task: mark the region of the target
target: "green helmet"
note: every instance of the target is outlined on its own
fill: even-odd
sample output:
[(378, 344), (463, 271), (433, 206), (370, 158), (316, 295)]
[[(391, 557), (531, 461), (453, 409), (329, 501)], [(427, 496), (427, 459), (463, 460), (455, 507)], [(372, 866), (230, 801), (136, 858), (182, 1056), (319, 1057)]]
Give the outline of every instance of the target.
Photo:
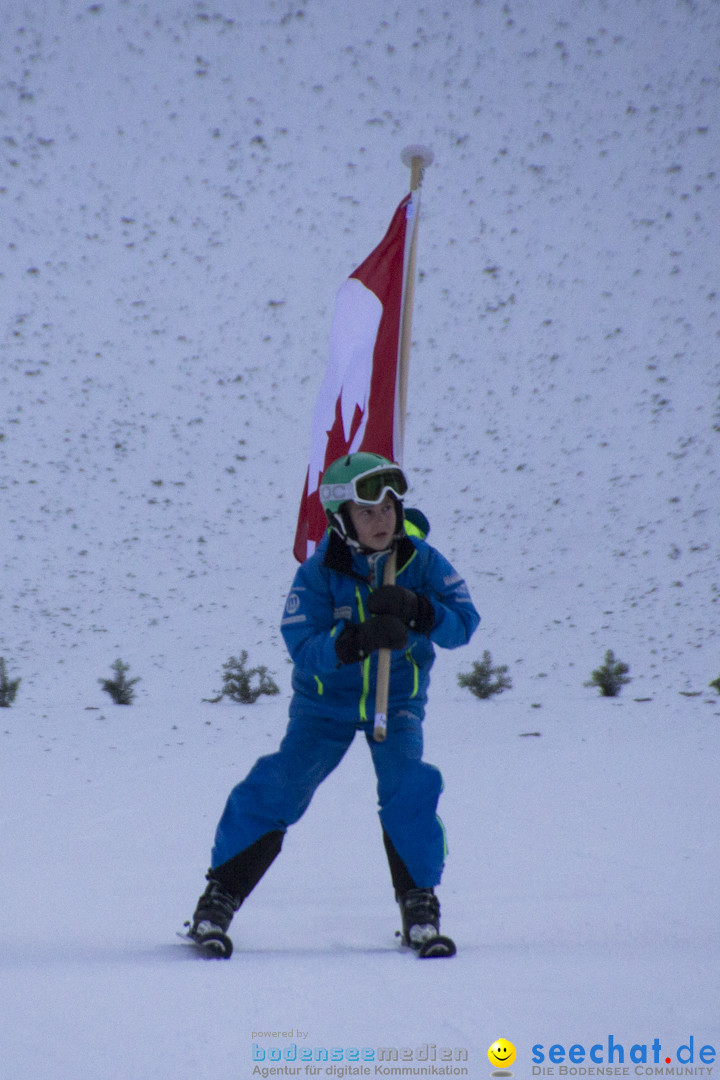
[(388, 492), (393, 496), (398, 507), (398, 531), (402, 530), (402, 509), (400, 503), (409, 487), (404, 472), (397, 464), (378, 454), (360, 451), (336, 459), (326, 470), (322, 477), (319, 489), (319, 498), (331, 527), (347, 542), (353, 542), (354, 538), (348, 516), (342, 513), (342, 506), (349, 501), (366, 505), (378, 505)]

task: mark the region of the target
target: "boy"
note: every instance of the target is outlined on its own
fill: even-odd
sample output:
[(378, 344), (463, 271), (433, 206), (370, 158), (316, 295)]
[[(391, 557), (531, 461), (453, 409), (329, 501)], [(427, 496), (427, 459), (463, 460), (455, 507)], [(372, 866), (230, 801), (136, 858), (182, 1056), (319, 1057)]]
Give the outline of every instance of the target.
[[(464, 582), (442, 555), (423, 540), (424, 532), (405, 518), (402, 501), (408, 486), (402, 469), (380, 455), (358, 452), (333, 461), (323, 476), (319, 494), (330, 527), (314, 554), (299, 567), (285, 606), (281, 629), (294, 664), (289, 726), (277, 752), (260, 758), (245, 779), (232, 790), (217, 829), (207, 885), (194, 914), (188, 935), (199, 944), (217, 943), (217, 955), (228, 955), (232, 947), (226, 933), (232, 917), (280, 852), (286, 829), (302, 816), (318, 786), (340, 762), (359, 729), (366, 735), (376, 772), (380, 822), (392, 881), (402, 918), (404, 943), (420, 951), (439, 934), (439, 904), (433, 889), (441, 881), (446, 840), (436, 809), (443, 782), (438, 769), (422, 760), (422, 723), (435, 644), (449, 649), (466, 644), (480, 621)], [(378, 648), (392, 649), (386, 740), (374, 741), (372, 732)], [(397, 556), (396, 585), (382, 585), (384, 562), (393, 549)]]

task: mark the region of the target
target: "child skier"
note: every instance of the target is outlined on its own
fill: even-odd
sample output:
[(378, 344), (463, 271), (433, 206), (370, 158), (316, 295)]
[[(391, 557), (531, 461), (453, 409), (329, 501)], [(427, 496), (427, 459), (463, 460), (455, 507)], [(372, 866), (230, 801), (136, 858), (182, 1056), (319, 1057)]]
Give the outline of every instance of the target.
[[(405, 519), (402, 501), (408, 485), (401, 468), (379, 455), (357, 452), (333, 461), (322, 478), (320, 497), (330, 527), (314, 554), (299, 567), (285, 606), (281, 629), (294, 664), (288, 726), (278, 751), (260, 758), (247, 775), (231, 792), (217, 829), (206, 887), (189, 926), (189, 937), (201, 945), (214, 945), (217, 955), (228, 955), (233, 947), (226, 933), (233, 916), (280, 852), (285, 832), (305, 812), (317, 787), (340, 762), (358, 730), (366, 735), (376, 772), (380, 822), (395, 895), (400, 907), (404, 943), (423, 953), (432, 937), (439, 942), (439, 904), (433, 889), (441, 880), (445, 854), (445, 835), (436, 811), (443, 780), (438, 769), (422, 760), (422, 724), (435, 644), (449, 649), (466, 644), (480, 621), (463, 580), (440, 553), (423, 540), (424, 532)], [(372, 733), (378, 648), (392, 649), (386, 740), (374, 741)], [(384, 563), (393, 548), (397, 559), (396, 585), (381, 585)]]

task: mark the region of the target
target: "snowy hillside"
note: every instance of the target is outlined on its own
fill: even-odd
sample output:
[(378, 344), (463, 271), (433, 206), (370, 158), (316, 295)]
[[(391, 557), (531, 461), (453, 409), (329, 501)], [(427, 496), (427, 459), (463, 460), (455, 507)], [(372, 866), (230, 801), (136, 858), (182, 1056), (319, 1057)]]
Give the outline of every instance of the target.
[[(720, 169), (718, 119), (720, 8), (714, 0), (474, 0), (446, 4), (177, 2), (4, 2), (0, 49), (0, 317), (0, 654), (21, 684), (13, 708), (1, 712), (0, 817), (7, 912), (0, 947), (7, 1001), (0, 1016), (1, 1076), (130, 1078), (251, 1077), (253, 1033), (302, 1029), (313, 1046), (446, 1046), (468, 1048), (471, 1075), (488, 1075), (487, 1046), (501, 1035), (517, 1044), (516, 1077), (530, 1077), (533, 1044), (661, 1041), (674, 1066), (687, 1039), (720, 1047), (717, 911), (719, 702), (708, 683), (720, 675), (718, 528)], [(197, 965), (173, 936), (200, 892), (215, 823), (229, 788), (283, 733), (291, 673), (277, 624), (295, 565), (291, 548), (336, 288), (380, 239), (410, 180), (399, 151), (413, 141), (435, 149), (423, 186), (405, 463), (436, 542), (465, 575), (484, 621), (468, 649), (438, 657), (427, 721), (427, 754), (447, 779), (441, 807), (452, 849), (440, 899), (460, 954), (439, 972), (396, 952), (396, 916), (380, 848), (369, 757), (359, 741), (288, 839), (282, 858), (236, 920), (237, 953), (229, 965)], [(271, 670), (283, 693), (251, 707), (202, 702), (220, 688), (222, 663), (243, 649)], [(475, 701), (456, 681), (485, 650), (510, 669), (514, 688), (491, 702)], [(611, 702), (584, 685), (608, 648), (631, 666), (632, 683)], [(131, 709), (115, 707), (98, 684), (119, 656), (141, 680)]]

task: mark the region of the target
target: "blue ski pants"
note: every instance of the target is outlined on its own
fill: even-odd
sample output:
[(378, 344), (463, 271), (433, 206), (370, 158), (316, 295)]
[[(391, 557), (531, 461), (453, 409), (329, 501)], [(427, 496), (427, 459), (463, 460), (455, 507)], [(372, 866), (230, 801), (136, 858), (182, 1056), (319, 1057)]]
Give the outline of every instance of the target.
[(365, 733), (376, 773), (380, 822), (417, 887), (431, 887), (440, 883), (446, 852), (444, 828), (436, 812), (443, 783), (439, 769), (423, 761), (422, 712), (406, 708), (389, 712), (387, 738), (383, 743), (372, 739), (372, 725), (340, 720), (291, 706), (289, 726), (277, 752), (259, 758), (245, 779), (231, 791), (216, 831), (211, 866), (214, 870), (275, 829), (284, 832), (303, 815), (320, 783), (337, 767), (359, 729)]

